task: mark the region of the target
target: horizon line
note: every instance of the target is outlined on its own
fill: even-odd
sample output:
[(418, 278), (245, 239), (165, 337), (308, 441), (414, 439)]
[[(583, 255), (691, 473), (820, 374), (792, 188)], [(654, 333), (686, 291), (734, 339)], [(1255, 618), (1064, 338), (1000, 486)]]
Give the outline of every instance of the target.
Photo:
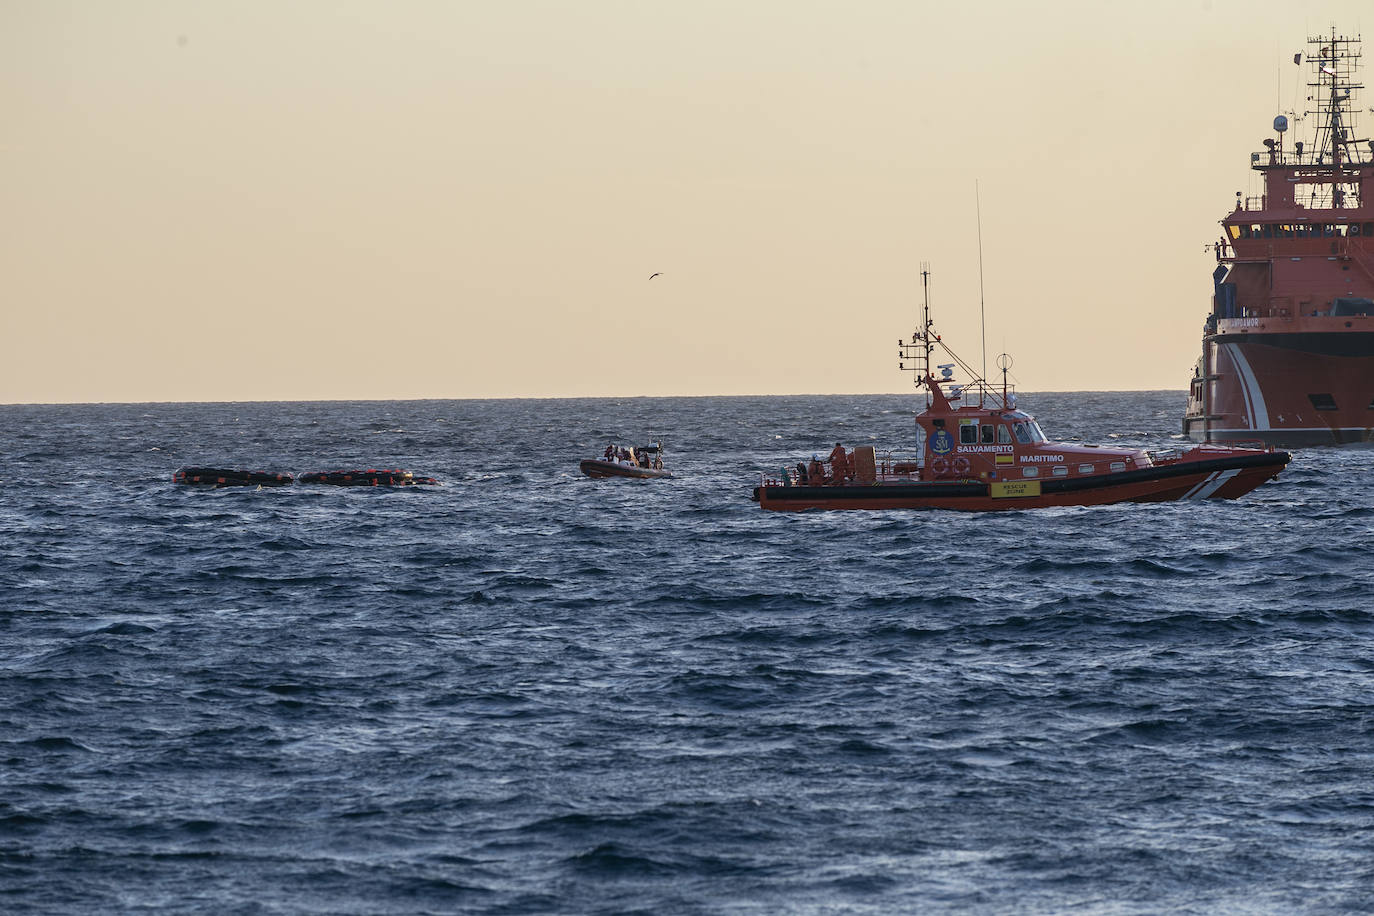
[[(609, 400), (655, 400), (723, 398), (864, 397), (897, 397), (920, 394), (917, 390), (906, 392), (853, 392), (766, 394), (720, 394), (708, 395), (686, 394), (664, 395), (538, 395), (463, 397), (334, 398), (248, 398), (244, 399), (85, 401), (0, 401), (0, 407), (122, 406), (183, 404), (261, 404), (314, 403), (322, 404), (451, 401), (486, 401)], [(1135, 388), (1131, 389), (1074, 389), (1026, 391), (1016, 391), (1016, 395), (1073, 394), (1119, 394), (1168, 392), (1185, 395), (1187, 388)]]

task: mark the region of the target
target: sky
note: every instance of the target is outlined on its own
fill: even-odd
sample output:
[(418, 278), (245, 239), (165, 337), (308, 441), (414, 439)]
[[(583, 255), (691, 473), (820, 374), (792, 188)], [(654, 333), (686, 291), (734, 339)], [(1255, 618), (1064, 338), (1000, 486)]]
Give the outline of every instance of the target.
[[(1277, 113), (1305, 105), (1292, 55), (1323, 30), (1357, 35), (1374, 17), (1369, 1), (1165, 0), (1148, 3), (879, 0), (606, 0), (201, 2), (0, 0), (0, 403), (203, 401), (885, 393), (912, 391), (912, 375), (897, 370), (896, 340), (911, 335), (921, 302), (920, 264), (930, 264), (932, 314), (944, 340), (975, 366), (1009, 352), (1021, 391), (1185, 389), (1199, 348), (1215, 260), (1207, 250), (1239, 190), (1257, 193), (1249, 164)], [(1374, 90), (1359, 103), (1367, 130)]]

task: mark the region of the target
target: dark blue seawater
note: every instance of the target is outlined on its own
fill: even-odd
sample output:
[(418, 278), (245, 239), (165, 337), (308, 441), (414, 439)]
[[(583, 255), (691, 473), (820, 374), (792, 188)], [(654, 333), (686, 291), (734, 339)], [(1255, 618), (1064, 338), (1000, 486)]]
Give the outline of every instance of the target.
[[(1374, 451), (1304, 450), (1280, 479), (1237, 501), (969, 514), (936, 512), (766, 514), (747, 499), (759, 475), (836, 442), (910, 445), (912, 397), (0, 406), (0, 911), (8, 913), (1332, 913), (1374, 910)], [(1176, 444), (1181, 393), (1025, 395), (1052, 437), (1155, 446)], [(186, 463), (298, 472), (348, 466), (404, 467), (442, 479), (443, 488), (207, 490), (173, 486), (172, 470)], [(576, 474), (577, 459), (650, 434), (666, 437), (672, 481), (591, 481)]]

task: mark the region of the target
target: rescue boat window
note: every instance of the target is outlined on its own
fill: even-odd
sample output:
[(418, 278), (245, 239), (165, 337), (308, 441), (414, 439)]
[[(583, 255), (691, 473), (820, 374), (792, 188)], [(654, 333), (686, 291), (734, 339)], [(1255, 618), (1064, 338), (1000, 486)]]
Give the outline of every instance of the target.
[(1012, 426), (1017, 440), (1020, 444), (1030, 444), (1031, 438), (1024, 422), (1018, 422)]
[(1273, 234), (1272, 229), (1272, 224), (1263, 224), (1262, 230), (1262, 234), (1264, 238), (1271, 238)]
[(1365, 222), (1363, 226), (1362, 234), (1367, 237), (1374, 236), (1374, 222)]
[(995, 430), (993, 426), (985, 424), (981, 426), (980, 440), (982, 444), (993, 444), (995, 439)]
[(998, 444), (1011, 444), (1012, 440), (1011, 430), (1006, 425), (999, 425), (997, 428), (997, 438)]
[(1060, 477), (1065, 477), (1068, 473), (1067, 467), (1063, 466), (1055, 466), (1052, 470), (1053, 476)]
[(1092, 474), (1094, 470), (1094, 465), (1090, 464), (1080, 464), (1078, 467), (1078, 474)]
[(1233, 225), (1227, 227), (1233, 240), (1237, 239), (1241, 237), (1241, 227)]
[(1048, 441), (1047, 437), (1043, 432), (1036, 421), (1030, 419), (1027, 423), (1030, 435), (1033, 441), (1039, 443), (1043, 443)]
[(977, 439), (978, 428), (976, 423), (968, 423), (960, 426), (960, 444), (977, 444)]
[(1319, 411), (1334, 411), (1338, 409), (1335, 401), (1331, 394), (1327, 393), (1319, 393), (1315, 394), (1308, 394), (1308, 398), (1314, 408)]

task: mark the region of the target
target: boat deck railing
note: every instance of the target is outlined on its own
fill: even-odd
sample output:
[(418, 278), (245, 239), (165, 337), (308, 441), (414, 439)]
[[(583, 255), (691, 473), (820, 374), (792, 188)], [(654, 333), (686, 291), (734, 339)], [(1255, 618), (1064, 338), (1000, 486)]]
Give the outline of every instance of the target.
[(924, 464), (923, 458), (918, 455), (900, 455), (889, 451), (884, 453), (879, 453), (875, 456), (876, 472), (879, 479), (918, 479)]
[(1016, 395), (1015, 386), (1008, 384), (1004, 389), (1000, 384), (994, 385), (979, 379), (971, 382), (961, 384), (957, 383), (944, 385), (944, 392), (952, 408), (970, 407), (984, 409), (1001, 409), (1004, 405), (1004, 393), (1007, 407), (1015, 409), (1016, 403)]
[[(832, 462), (828, 459), (818, 461), (820, 472), (816, 475), (811, 467), (812, 462), (803, 461), (789, 467), (784, 465), (777, 476), (764, 471), (760, 476), (760, 486), (807, 486), (864, 483), (856, 480), (852, 458), (843, 480), (835, 480)], [(875, 483), (890, 483), (913, 482), (920, 480), (924, 461), (919, 455), (903, 455), (889, 451), (875, 454)]]
[(1182, 457), (1185, 449), (1180, 447), (1170, 447), (1168, 448), (1153, 450), (1147, 450), (1147, 454), (1152, 464), (1156, 465), (1169, 463), (1177, 460)]
[(1273, 451), (1273, 447), (1258, 438), (1248, 439), (1227, 440), (1223, 443), (1204, 443), (1200, 445), (1191, 444), (1187, 446), (1174, 446), (1161, 449), (1146, 449), (1147, 454), (1152, 464), (1157, 465), (1175, 462), (1183, 458), (1185, 454), (1196, 449), (1204, 450), (1209, 448), (1227, 450), (1238, 448), (1243, 449), (1253, 449), (1261, 451)]

